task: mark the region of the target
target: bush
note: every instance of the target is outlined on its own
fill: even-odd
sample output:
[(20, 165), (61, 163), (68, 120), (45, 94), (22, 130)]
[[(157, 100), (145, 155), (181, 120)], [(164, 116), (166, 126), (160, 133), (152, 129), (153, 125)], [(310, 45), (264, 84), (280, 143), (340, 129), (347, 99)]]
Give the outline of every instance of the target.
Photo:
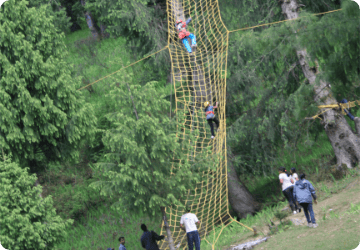
[(53, 206), (53, 201), (51, 196), (44, 198), (39, 197), (43, 188), (39, 185), (34, 188), (34, 184), (37, 177), (34, 175), (29, 175), (27, 169), (23, 169), (8, 159), (0, 162), (0, 195), (0, 242), (6, 249), (17, 250), (28, 249), (26, 250), (53, 249), (56, 244), (63, 240), (66, 235), (66, 229), (73, 223), (72, 219), (64, 221), (61, 217), (56, 215), (56, 212)]

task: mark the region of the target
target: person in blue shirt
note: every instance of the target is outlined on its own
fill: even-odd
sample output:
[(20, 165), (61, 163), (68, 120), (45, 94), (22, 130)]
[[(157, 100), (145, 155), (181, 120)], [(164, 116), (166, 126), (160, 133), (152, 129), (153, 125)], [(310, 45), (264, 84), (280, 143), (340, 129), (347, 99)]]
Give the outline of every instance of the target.
[(142, 236), (141, 237), (141, 243), (143, 248), (147, 250), (159, 250), (159, 248), (156, 242), (165, 238), (164, 234), (160, 236), (153, 231), (148, 231), (147, 227), (144, 223), (143, 225), (142, 223), (141, 228), (144, 232)]
[[(303, 208), (306, 219), (307, 219), (308, 225), (310, 227), (316, 228), (318, 225), (315, 220), (315, 217), (312, 205), (312, 196), (314, 199), (315, 204), (317, 204), (316, 198), (316, 194), (315, 190), (312, 185), (309, 181), (305, 179), (305, 175), (304, 173), (300, 175), (300, 180), (296, 181), (293, 191), (293, 196), (294, 200), (298, 202)], [(310, 212), (310, 217), (309, 215)]]
[(211, 138), (213, 139), (215, 137), (214, 130), (214, 126), (213, 122), (215, 122), (218, 130), (219, 126), (219, 122), (217, 118), (216, 118), (214, 113), (214, 109), (217, 108), (218, 102), (216, 102), (215, 106), (211, 106), (209, 102), (208, 101), (204, 103), (206, 118), (211, 128), (211, 134), (212, 134)]
[(119, 249), (120, 250), (126, 250), (125, 245), (125, 238), (123, 237), (119, 237), (120, 244)]

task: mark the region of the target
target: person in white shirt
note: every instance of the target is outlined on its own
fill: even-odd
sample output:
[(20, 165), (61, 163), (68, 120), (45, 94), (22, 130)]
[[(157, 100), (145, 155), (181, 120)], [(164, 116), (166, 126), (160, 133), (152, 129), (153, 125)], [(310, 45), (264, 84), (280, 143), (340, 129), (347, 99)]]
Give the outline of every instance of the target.
[(196, 223), (200, 224), (200, 222), (195, 214), (191, 213), (190, 214), (190, 209), (188, 206), (187, 210), (187, 214), (182, 215), (180, 222), (180, 226), (182, 229), (185, 225), (185, 229), (187, 234), (188, 244), (188, 248), (189, 250), (193, 250), (193, 246), (195, 242), (195, 248), (196, 250), (200, 250), (200, 242), (201, 244), (200, 238), (196, 224)]
[[(293, 185), (295, 185), (295, 182), (300, 180), (299, 179), (297, 172), (296, 174), (296, 170), (294, 167), (290, 169), (291, 177), (293, 179), (294, 183)], [(301, 207), (295, 199), (294, 202), (296, 211), (300, 213), (301, 211)], [(295, 186), (294, 187), (295, 189)]]
[(297, 207), (293, 200), (293, 187), (294, 182), (292, 178), (286, 173), (286, 169), (284, 167), (280, 167), (279, 170), (279, 177), (280, 183), (282, 186), (282, 191), (285, 197), (288, 201), (291, 208), (294, 214), (296, 214)]
[(296, 172), (296, 169), (295, 168), (291, 168), (290, 170), (291, 176), (294, 181), (294, 183), (299, 180), (299, 178)]

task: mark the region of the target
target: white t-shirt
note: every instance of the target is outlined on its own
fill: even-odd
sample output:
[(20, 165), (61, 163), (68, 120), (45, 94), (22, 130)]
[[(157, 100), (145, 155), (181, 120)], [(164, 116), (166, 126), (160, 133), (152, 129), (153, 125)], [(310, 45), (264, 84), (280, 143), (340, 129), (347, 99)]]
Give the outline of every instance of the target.
[(294, 184), (291, 183), (291, 177), (288, 177), (287, 174), (283, 173), (281, 173), (280, 175), (279, 173), (279, 178), (280, 180), (283, 179), (282, 187), (282, 191), (284, 191), (284, 190)]
[(197, 229), (195, 222), (196, 224), (199, 221), (196, 215), (192, 213), (186, 213), (181, 217), (180, 224), (185, 225), (186, 233), (194, 231), (198, 230)]
[(297, 174), (297, 173), (293, 173), (291, 177), (294, 181), (294, 185), (297, 180), (296, 179), (296, 178), (300, 179), (299, 178)]

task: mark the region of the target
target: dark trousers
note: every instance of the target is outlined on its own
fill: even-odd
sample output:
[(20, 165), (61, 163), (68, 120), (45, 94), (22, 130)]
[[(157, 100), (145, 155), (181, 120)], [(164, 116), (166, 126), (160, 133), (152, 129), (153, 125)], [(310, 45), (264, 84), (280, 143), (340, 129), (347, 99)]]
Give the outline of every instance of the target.
[[(301, 203), (299, 204), (303, 207), (304, 213), (308, 223), (316, 223), (314, 213), (312, 206), (312, 203)], [(309, 215), (310, 212), (310, 217)], [(310, 219), (311, 216), (311, 221)]]
[(288, 187), (287, 189), (283, 190), (283, 193), (286, 198), (287, 199), (292, 210), (292, 211), (296, 211), (298, 209), (296, 203), (293, 199), (293, 186)]
[(216, 136), (214, 134), (214, 125), (213, 123), (214, 121), (218, 129), (219, 127), (219, 122), (217, 118), (215, 117), (211, 119), (207, 119), (208, 123), (209, 124), (211, 128), (211, 132), (212, 136)]
[(197, 231), (188, 232), (187, 234), (188, 244), (188, 248), (189, 250), (193, 250), (193, 246), (195, 242), (195, 248), (196, 250), (200, 250), (200, 244), (201, 242), (198, 231), (196, 230)]

